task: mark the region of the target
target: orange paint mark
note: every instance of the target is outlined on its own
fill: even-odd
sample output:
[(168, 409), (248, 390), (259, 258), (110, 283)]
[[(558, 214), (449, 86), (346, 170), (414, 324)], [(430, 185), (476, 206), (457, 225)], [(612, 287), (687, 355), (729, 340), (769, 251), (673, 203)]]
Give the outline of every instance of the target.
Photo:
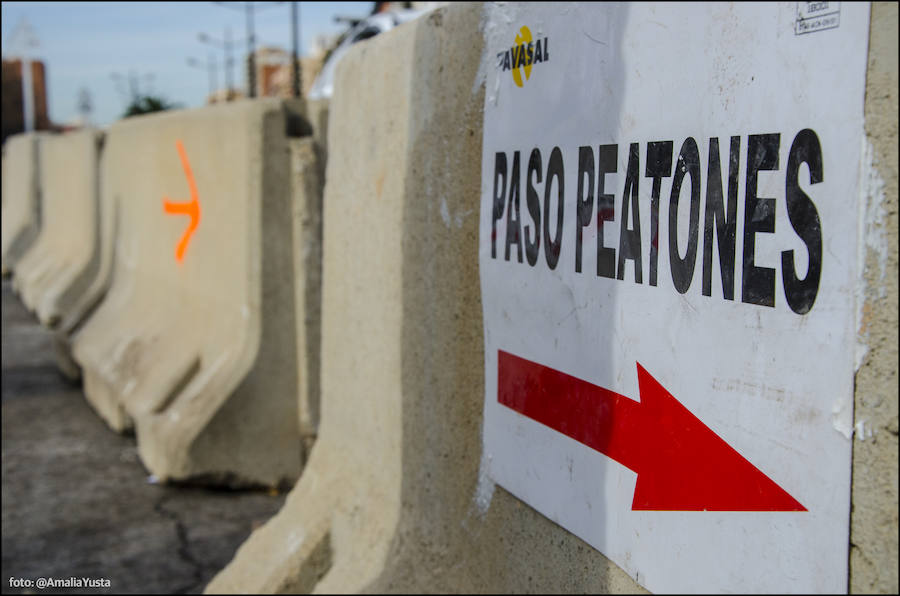
[(176, 261), (182, 262), (189, 242), (200, 221), (200, 213), (199, 198), (196, 186), (187, 155), (181, 141), (176, 139), (176, 147), (178, 151), (189, 187), (191, 198), (190, 202), (172, 202), (167, 197), (163, 197), (164, 212), (168, 214), (185, 215), (190, 216), (190, 224), (176, 247)]

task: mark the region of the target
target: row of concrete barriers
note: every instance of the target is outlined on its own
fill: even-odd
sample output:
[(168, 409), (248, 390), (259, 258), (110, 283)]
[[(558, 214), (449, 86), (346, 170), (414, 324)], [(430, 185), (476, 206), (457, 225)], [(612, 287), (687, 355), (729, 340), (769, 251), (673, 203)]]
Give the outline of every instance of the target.
[[(106, 131), (14, 137), (8, 142), (3, 164), (3, 264), (25, 304), (57, 332), (61, 368), (83, 376), (86, 398), (113, 429), (136, 431), (140, 455), (149, 471), (164, 480), (195, 480), (235, 486), (296, 483), (281, 512), (252, 535), (206, 590), (210, 592), (499, 591), (638, 592), (642, 587), (597, 551), (482, 477), (483, 337), (477, 249), (484, 87), (478, 71), (484, 49), (480, 5), (445, 8), (358, 47), (342, 61), (331, 106), (272, 100), (252, 101), (120, 121)], [(861, 566), (855, 580), (879, 590), (897, 581)], [(876, 542), (881, 521), (858, 521), (854, 543)]]
[(303, 325), (318, 323), (295, 315), (294, 277), (303, 285), (309, 262), (317, 280), (319, 261), (315, 258), (293, 260), (294, 210), (300, 227), (308, 209), (319, 210), (320, 186), (303, 180), (319, 177), (318, 158), (301, 105), (271, 99), (120, 121), (103, 133), (91, 129), (63, 135), (33, 134), (11, 138), (4, 161), (3, 265), (14, 274), (13, 287), (43, 323), (55, 329), (62, 368), (71, 376), (82, 375), (87, 399), (115, 431), (136, 430), (141, 457), (149, 470), (163, 480), (193, 480), (232, 485), (288, 485), (298, 477), (305, 454), (297, 396), (303, 393), (298, 377), (299, 359), (310, 351), (298, 349), (297, 319)]

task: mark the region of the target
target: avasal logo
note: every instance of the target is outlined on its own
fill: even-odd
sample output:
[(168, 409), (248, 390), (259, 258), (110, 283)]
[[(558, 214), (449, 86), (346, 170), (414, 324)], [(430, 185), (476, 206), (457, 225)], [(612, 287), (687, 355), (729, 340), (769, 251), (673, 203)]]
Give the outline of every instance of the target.
[[(508, 50), (498, 53), (498, 66), (504, 71), (511, 70), (514, 83), (521, 88), (526, 80), (530, 79), (532, 65), (549, 61), (548, 38), (539, 39), (534, 43), (529, 27), (523, 25), (515, 38), (515, 44)], [(522, 76), (524, 70), (524, 81)]]

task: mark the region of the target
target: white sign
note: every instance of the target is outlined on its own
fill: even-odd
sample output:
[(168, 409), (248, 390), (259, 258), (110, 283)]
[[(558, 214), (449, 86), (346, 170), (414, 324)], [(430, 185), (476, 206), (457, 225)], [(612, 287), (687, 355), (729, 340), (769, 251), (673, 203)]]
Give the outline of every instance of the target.
[(485, 28), (491, 64), (486, 80), (480, 227), (480, 267), (484, 314), (486, 379), (484, 446), (489, 475), (498, 483), (602, 552), (651, 591), (845, 592), (847, 585), (854, 360), (860, 165), (869, 5), (845, 3), (828, 23), (797, 25), (828, 11), (805, 4), (536, 4), (491, 6)]

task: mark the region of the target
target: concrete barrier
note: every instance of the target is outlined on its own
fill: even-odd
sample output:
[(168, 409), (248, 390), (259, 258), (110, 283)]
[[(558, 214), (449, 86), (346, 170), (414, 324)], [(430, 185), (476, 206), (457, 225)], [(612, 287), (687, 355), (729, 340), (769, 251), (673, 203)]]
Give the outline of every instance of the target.
[(0, 258), (3, 276), (9, 274), (34, 242), (38, 234), (40, 223), (40, 208), (38, 178), (38, 155), (40, 139), (46, 135), (39, 133), (12, 135), (6, 140), (2, 165), (2, 231), (0, 231)]
[(330, 99), (320, 99), (318, 100), (308, 100), (306, 104), (306, 110), (312, 129), (313, 138), (318, 148), (318, 152), (322, 160), (323, 174), (323, 182), (324, 180), (324, 165), (327, 161), (327, 147), (328, 125)]
[(111, 426), (121, 431), (133, 424), (137, 433), (139, 453), (146, 467), (160, 479), (191, 479), (230, 485), (256, 484), (269, 485), (291, 482), (299, 474), (302, 459), (297, 410), (297, 376), (289, 171), (288, 127), (303, 123), (296, 104), (270, 99), (140, 117), (118, 122), (107, 131), (100, 193), (118, 207), (118, 221), (110, 289), (98, 308), (72, 336), (72, 352), (83, 373), (86, 397)]
[[(59, 309), (58, 313), (45, 305), (39, 305), (38, 315), (46, 317), (48, 323), (58, 318), (53, 339), (53, 349), (58, 368), (63, 375), (74, 381), (81, 379), (81, 369), (72, 357), (72, 340), (75, 334), (86, 322), (106, 296), (111, 284), (114, 256), (116, 251), (120, 217), (121, 194), (112, 192), (103, 173), (107, 157), (104, 150), (99, 152), (98, 173), (99, 195), (92, 242), (91, 256), (86, 266), (59, 297), (54, 306)], [(123, 411), (121, 415), (122, 421), (114, 427), (131, 426)]]
[(40, 233), (30, 249), (21, 259), (16, 268), (15, 281), (23, 301), (29, 309), (37, 313), (42, 323), (53, 326), (71, 303), (72, 288), (78, 285), (94, 259), (98, 257), (95, 240), (98, 236), (99, 202), (99, 155), (103, 134), (94, 130), (84, 130), (67, 134), (48, 137), (42, 141), (39, 162), (43, 220)]
[(322, 213), (322, 194), (324, 183), (324, 147), (315, 134), (320, 129), (314, 124), (314, 136), (301, 139), (292, 139), (290, 143), (291, 156), (292, 218), (296, 313), (297, 361), (299, 383), (298, 394), (298, 409), (300, 430), (304, 445), (304, 454), (308, 454), (316, 438), (320, 415), (320, 361), (321, 317)]
[(878, 2), (871, 5), (868, 66), (866, 85), (865, 124), (871, 160), (867, 174), (866, 217), (862, 318), (858, 334), (867, 351), (856, 373), (854, 409), (855, 437), (853, 452), (853, 476), (850, 533), (849, 590), (854, 593), (898, 593), (898, 576), (898, 272), (898, 4)]
[[(483, 350), (477, 250), (483, 101), (485, 91), (476, 72), (483, 52), (479, 6), (454, 6), (355, 47), (340, 64), (332, 101), (324, 211), (324, 257), (322, 314), (321, 423), (312, 456), (280, 514), (250, 536), (230, 564), (207, 586), (207, 592), (489, 592), (550, 591), (635, 592), (643, 589), (602, 554), (480, 476), (482, 410), (484, 402)], [(872, 7), (866, 122), (875, 168), (866, 173), (879, 182), (867, 187), (867, 261), (861, 334), (868, 351), (857, 374), (849, 573), (851, 591), (897, 592), (897, 110), (897, 7), (877, 4)]]
[[(325, 198), (322, 322), (322, 415), (318, 438), (307, 466), (281, 512), (246, 541), (232, 562), (208, 585), (207, 592), (350, 592), (367, 590), (424, 592), (640, 590), (636, 584), (598, 552), (499, 488), (479, 482), (483, 398), (483, 348), (477, 250), (483, 89), (475, 77), (481, 60), (480, 5), (466, 5), (447, 8), (358, 46), (342, 60), (331, 106)], [(366, 109), (359, 110), (364, 88)]]

